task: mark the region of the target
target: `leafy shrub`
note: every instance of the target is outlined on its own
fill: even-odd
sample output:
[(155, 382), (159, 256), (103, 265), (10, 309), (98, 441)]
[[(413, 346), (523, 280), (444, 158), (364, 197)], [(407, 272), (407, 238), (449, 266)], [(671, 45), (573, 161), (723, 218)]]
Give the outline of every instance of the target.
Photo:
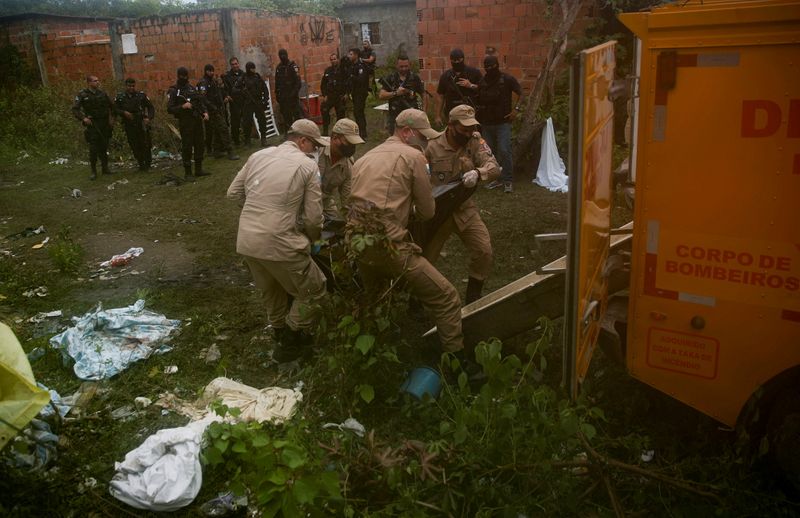
[(76, 274), (83, 268), (83, 260), (85, 253), (81, 245), (72, 240), (70, 233), (70, 228), (67, 227), (60, 230), (56, 237), (55, 242), (48, 246), (47, 250), (49, 256), (60, 272), (67, 274)]

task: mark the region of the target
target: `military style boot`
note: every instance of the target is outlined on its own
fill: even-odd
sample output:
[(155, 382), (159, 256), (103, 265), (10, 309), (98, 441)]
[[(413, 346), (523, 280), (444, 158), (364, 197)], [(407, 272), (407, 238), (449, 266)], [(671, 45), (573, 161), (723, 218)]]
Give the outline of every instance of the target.
[(310, 355), (313, 351), (314, 335), (301, 330), (294, 330), (288, 327), (275, 329), (277, 344), (273, 351), (273, 359), (279, 363), (288, 363)]
[(184, 176), (184, 180), (188, 182), (193, 182), (195, 181), (195, 177), (192, 171), (192, 167), (191, 163), (184, 163), (184, 169), (185, 173)]
[(92, 162), (90, 166), (91, 169), (90, 180), (96, 180), (97, 176), (97, 171), (96, 162)]
[(202, 166), (203, 162), (200, 160), (196, 160), (195, 163), (195, 176), (198, 177), (205, 176), (209, 176), (211, 173), (204, 171)]
[(102, 174), (107, 175), (108, 175), (112, 174), (109, 168), (108, 160), (107, 156), (105, 157), (101, 156), (100, 158), (101, 162)]
[(481, 298), (482, 294), (482, 290), (484, 282), (473, 277), (469, 277), (465, 298), (465, 304), (468, 304), (477, 300)]

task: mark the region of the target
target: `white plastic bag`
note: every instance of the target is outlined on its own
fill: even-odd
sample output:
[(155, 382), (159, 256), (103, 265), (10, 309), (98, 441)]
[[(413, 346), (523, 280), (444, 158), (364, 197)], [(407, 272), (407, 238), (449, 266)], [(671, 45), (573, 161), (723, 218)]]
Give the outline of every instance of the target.
[(532, 182), (546, 188), (551, 191), (558, 192), (567, 192), (568, 188), (568, 177), (565, 173), (566, 168), (563, 161), (559, 155), (556, 143), (552, 118), (548, 118), (546, 122), (546, 126), (542, 134), (541, 155), (536, 176)]

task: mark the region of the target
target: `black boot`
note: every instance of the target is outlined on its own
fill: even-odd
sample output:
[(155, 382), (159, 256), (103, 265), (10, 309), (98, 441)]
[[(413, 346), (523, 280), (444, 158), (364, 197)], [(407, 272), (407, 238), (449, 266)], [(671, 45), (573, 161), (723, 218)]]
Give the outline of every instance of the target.
[(102, 157), (101, 155), (101, 162), (102, 174), (107, 175), (108, 175), (112, 174), (109, 168), (108, 160), (107, 157)]
[(468, 281), (467, 290), (466, 288), (465, 304), (468, 304), (477, 300), (481, 298), (482, 290), (484, 282), (473, 277), (470, 277)]
[(184, 163), (184, 169), (185, 173), (184, 176), (184, 180), (189, 182), (193, 182), (195, 181), (195, 177), (192, 171), (192, 167), (191, 163)]
[(279, 363), (287, 363), (298, 359), (307, 355), (312, 351), (313, 339), (313, 335), (300, 330), (294, 330), (288, 327), (275, 329), (275, 335), (278, 342), (273, 351), (273, 359)]
[(96, 162), (92, 162), (90, 166), (91, 169), (90, 180), (96, 180), (97, 176), (97, 173)]
[(211, 173), (204, 171), (202, 165), (204, 163), (200, 160), (196, 160), (195, 163), (195, 176), (199, 177), (204, 176), (209, 176)]

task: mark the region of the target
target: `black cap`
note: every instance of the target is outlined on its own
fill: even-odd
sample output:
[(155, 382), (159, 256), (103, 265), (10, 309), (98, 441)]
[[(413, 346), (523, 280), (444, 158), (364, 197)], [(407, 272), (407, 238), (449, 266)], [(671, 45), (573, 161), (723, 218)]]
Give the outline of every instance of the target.
[(245, 68), (247, 69), (245, 70), (255, 69), (256, 67), (254, 63), (252, 62), (247, 62)]
[(451, 50), (450, 55), (450, 59), (463, 59), (465, 56), (463, 50), (459, 48), (456, 48)]
[(206, 64), (204, 68), (204, 72), (207, 71), (214, 71), (215, 69), (213, 65), (211, 64)]
[(278, 52), (279, 57), (281, 56), (288, 57), (288, 53), (286, 49), (280, 49)]
[(136, 80), (134, 78), (130, 77), (126, 79), (125, 82), (126, 85), (131, 84), (135, 84), (136, 82)]
[(179, 67), (177, 70), (177, 75), (180, 76), (187, 76), (188, 78), (189, 73), (188, 69), (185, 67)]
[(499, 65), (499, 61), (497, 57), (498, 56), (490, 55), (484, 58), (483, 64), (484, 68), (492, 66)]

